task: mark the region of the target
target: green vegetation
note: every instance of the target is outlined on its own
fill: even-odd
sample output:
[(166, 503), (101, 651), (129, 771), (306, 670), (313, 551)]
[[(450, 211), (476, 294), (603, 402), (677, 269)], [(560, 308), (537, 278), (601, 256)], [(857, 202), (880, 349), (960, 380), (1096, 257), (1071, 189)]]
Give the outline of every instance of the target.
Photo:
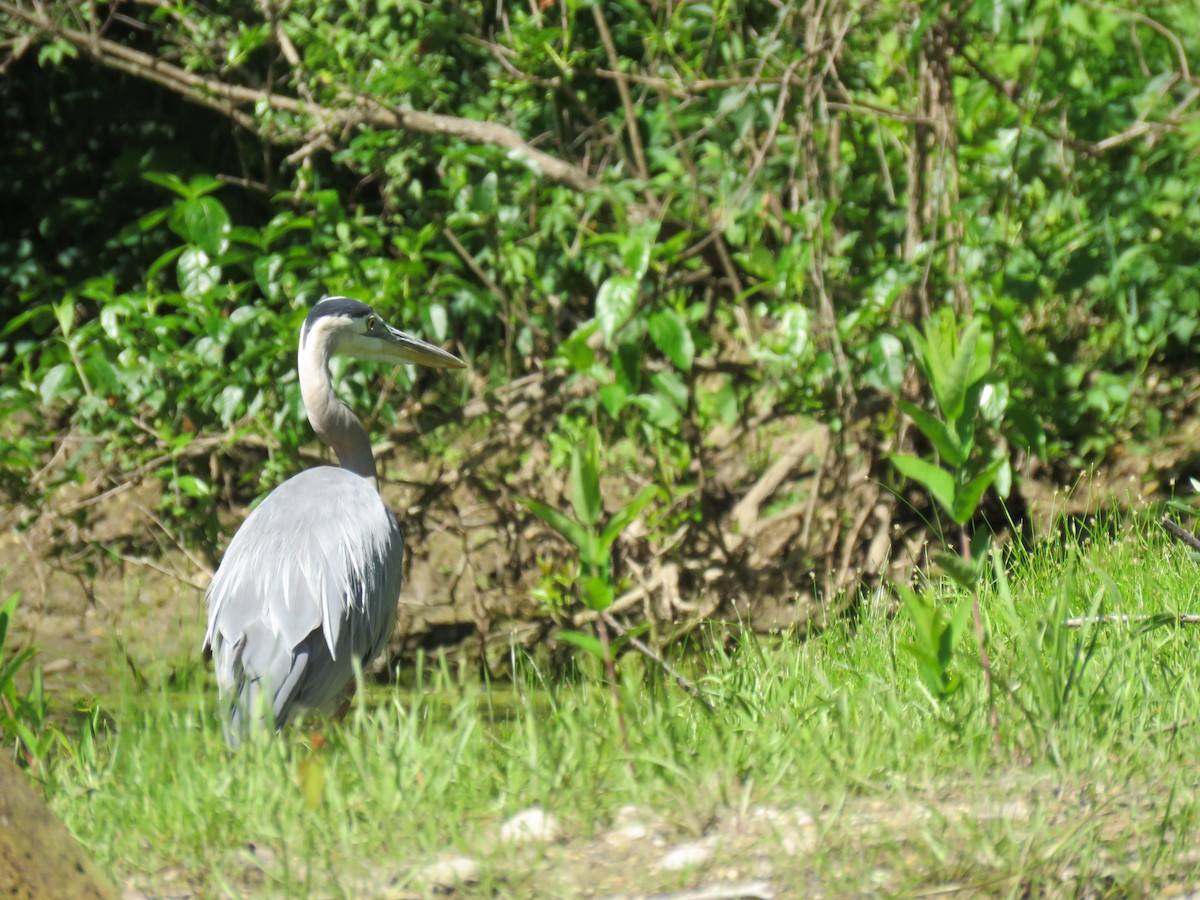
[[(648, 861), (632, 883), (647, 891), (677, 885), (681, 876), (655, 871), (657, 852), (648, 838), (633, 857), (611, 850), (588, 856), (624, 805), (638, 805), (672, 840), (724, 834), (713, 869), (758, 859), (782, 895), (818, 886), (846, 896), (874, 889), (893, 894), (952, 884), (988, 894), (1157, 893), (1193, 872), (1197, 823), (1194, 633), (1174, 623), (1175, 605), (1195, 600), (1195, 572), (1148, 522), (1109, 538), (1106, 522), (1095, 533), (1072, 532), (1069, 543), (1014, 556), (1009, 578), (987, 578), (980, 597), (989, 628), (1001, 741), (994, 747), (981, 672), (964, 662), (960, 689), (940, 700), (930, 693), (903, 645), (914, 636), (907, 619), (866, 610), (853, 629), (839, 624), (807, 642), (740, 633), (730, 645), (714, 630), (690, 659), (711, 711), (642, 666), (637, 655), (622, 657), (620, 681), (631, 751), (623, 750), (607, 692), (587, 682), (545, 679), (531, 662), (521, 662), (513, 686), (486, 685), (442, 665), (418, 678), (418, 690), (378, 693), (316, 751), (296, 733), (229, 753), (203, 691), (131, 697), (115, 730), (50, 770), (46, 782), (55, 808), (105, 864), (153, 884), (167, 870), (206, 893), (234, 892), (262, 877), (273, 890), (358, 893), (385, 885), (423, 889), (421, 868), (451, 851), (481, 859), (480, 895), (528, 890), (539, 896), (573, 895), (581, 885), (629, 889), (630, 859)], [(533, 804), (561, 818), (567, 843), (533, 851), (496, 842), (500, 821)], [(765, 805), (788, 816), (803, 809), (817, 824), (768, 832), (755, 850), (737, 841)], [(956, 586), (933, 590), (938, 605), (964, 603)], [(1116, 611), (1146, 618), (1125, 624), (1093, 618)], [(304, 792), (315, 765), (321, 769), (315, 792)], [(811, 849), (789, 858), (787, 839)], [(1070, 616), (1093, 617), (1073, 629)]]
[[(895, 892), (956, 883), (984, 893), (1160, 892), (1195, 868), (1192, 640), (1173, 614), (1194, 610), (1193, 571), (1132, 513), (1093, 533), (1032, 508), (1080, 472), (1116, 461), (1151, 490), (1182, 475), (1200, 335), (1200, 6), (1152, 2), (584, 2), (131, 4), (0, 2), (0, 427), (3, 559), (28, 601), (0, 606), (0, 736), (106, 866), (153, 885), (174, 870), (207, 894), (270, 890), (358, 895), (422, 885), (419, 866), (449, 846), (486, 856), (478, 891), (503, 893), (535, 871), (549, 896), (574, 876), (556, 848), (508, 850), (492, 839), (503, 817), (535, 802), (556, 813), (584, 859), (626, 803), (661, 815), (668, 838), (716, 833), (759, 803), (816, 817), (799, 866), (781, 837), (761, 862), (780, 891)], [(320, 745), (293, 735), (230, 755), (222, 744), (206, 668), (162, 652), (149, 623), (177, 638), (202, 616), (199, 590), (247, 507), (290, 474), (323, 458), (304, 419), (292, 352), (300, 321), (321, 294), (357, 295), (394, 322), (472, 361), (464, 378), (338, 368), (339, 387), (378, 440), (382, 486), (414, 545), (397, 680), (436, 660), (411, 691), (382, 690)], [(81, 702), (69, 723), (26, 646), (30, 633), (51, 635), (59, 673), (71, 673), (80, 633), (132, 675), (124, 696)], [(678, 691), (627, 639), (643, 633), (705, 698)], [(647, 887), (668, 889), (682, 881), (639, 856)]]

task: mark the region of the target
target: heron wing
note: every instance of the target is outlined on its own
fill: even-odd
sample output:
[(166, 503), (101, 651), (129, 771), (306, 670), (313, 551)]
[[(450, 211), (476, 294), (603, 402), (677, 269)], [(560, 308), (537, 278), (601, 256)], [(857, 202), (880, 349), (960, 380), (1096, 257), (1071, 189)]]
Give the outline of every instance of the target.
[(331, 704), (353, 676), (353, 659), (366, 666), (382, 649), (393, 625), (401, 581), (402, 541), (398, 524), (369, 481), (340, 468), (320, 467), (298, 474), (271, 493), (249, 516), (233, 538), (207, 592), (209, 616), (205, 645), (212, 647), (221, 694), (230, 698), (233, 721), (252, 708), (261, 692), (270, 698), (275, 723), (282, 727), (294, 706), (317, 707)]

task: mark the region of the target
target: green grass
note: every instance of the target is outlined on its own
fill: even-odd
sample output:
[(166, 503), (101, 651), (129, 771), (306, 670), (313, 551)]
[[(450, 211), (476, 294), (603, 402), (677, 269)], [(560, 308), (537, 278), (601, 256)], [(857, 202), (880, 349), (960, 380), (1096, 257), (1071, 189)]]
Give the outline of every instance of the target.
[[(481, 861), (481, 882), (468, 893), (543, 896), (665, 890), (737, 876), (763, 876), (781, 893), (908, 895), (953, 885), (981, 894), (1151, 894), (1188, 881), (1199, 867), (1197, 636), (1193, 628), (1155, 621), (1065, 628), (1064, 617), (1104, 613), (1153, 614), (1200, 610), (1196, 565), (1146, 520), (1110, 536), (1080, 532), (1008, 560), (1011, 603), (993, 580), (982, 596), (997, 687), (1000, 745), (995, 747), (973, 639), (956, 648), (963, 691), (940, 703), (924, 692), (905, 644), (912, 636), (904, 614), (868, 613), (808, 641), (744, 636), (731, 648), (712, 641), (694, 665), (713, 712), (631, 663), (622, 686), (632, 756), (623, 749), (607, 691), (587, 682), (553, 683), (526, 660), (517, 687), (483, 685), (440, 668), (422, 677), (423, 687), (361, 706), (314, 752), (301, 729), (229, 753), (223, 743), (210, 690), (131, 696), (116, 709), (113, 727), (52, 766), (45, 777), (54, 808), (118, 880), (132, 879), (144, 889), (181, 880), (203, 895), (278, 894), (360, 895), (425, 890), (418, 869), (445, 853), (463, 853)], [(648, 840), (617, 852), (603, 835), (621, 807), (633, 804), (657, 821), (665, 843), (708, 835), (721, 839), (714, 863), (697, 873), (659, 873), (653, 863), (663, 851)], [(536, 803), (562, 821), (566, 843), (538, 849), (503, 847), (495, 836), (503, 818)], [(786, 829), (762, 829), (752, 810), (759, 805), (812, 815), (803, 853), (788, 845)]]

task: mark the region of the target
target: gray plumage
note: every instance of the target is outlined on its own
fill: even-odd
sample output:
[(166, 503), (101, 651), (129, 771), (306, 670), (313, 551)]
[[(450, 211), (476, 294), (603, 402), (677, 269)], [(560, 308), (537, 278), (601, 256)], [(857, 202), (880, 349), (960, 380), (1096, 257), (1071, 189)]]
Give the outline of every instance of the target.
[(207, 592), (209, 616), (205, 645), (211, 647), (219, 690), (229, 707), (229, 739), (235, 743), (260, 713), (280, 729), (297, 709), (333, 709), (353, 681), (355, 661), (365, 668), (384, 647), (393, 625), (400, 587), (403, 546), (399, 524), (380, 497), (370, 442), (358, 418), (335, 396), (328, 372), (329, 357), (338, 354), (376, 361), (406, 362), (439, 367), (463, 367), (460, 359), (384, 324), (367, 304), (336, 296), (317, 303), (302, 326), (298, 355), (301, 390), (309, 420), (320, 437), (336, 451), (341, 467), (321, 466), (298, 474), (274, 490), (247, 518), (233, 538)]

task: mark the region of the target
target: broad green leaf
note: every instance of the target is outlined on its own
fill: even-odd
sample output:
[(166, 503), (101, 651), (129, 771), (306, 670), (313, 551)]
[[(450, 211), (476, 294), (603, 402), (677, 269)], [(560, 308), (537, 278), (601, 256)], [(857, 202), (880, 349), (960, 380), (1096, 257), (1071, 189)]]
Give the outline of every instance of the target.
[(1007, 457), (1000, 457), (992, 462), (981, 472), (965, 484), (958, 488), (953, 505), (950, 509), (951, 515), (955, 522), (961, 525), (966, 523), (974, 515), (983, 494), (992, 483), (1000, 471), (1008, 462)]
[(180, 491), (186, 496), (197, 499), (205, 499), (212, 496), (213, 492), (212, 486), (206, 481), (191, 475), (181, 475), (176, 478), (175, 482)]
[(1008, 385), (1002, 381), (997, 383), (984, 383), (980, 392), (978, 404), (979, 411), (985, 421), (997, 426), (1001, 421), (1007, 408), (1010, 394)]
[(606, 345), (610, 345), (616, 333), (628, 320), (634, 311), (640, 280), (627, 276), (614, 276), (609, 278), (601, 285), (596, 298), (596, 314)]
[(601, 404), (610, 417), (616, 419), (627, 403), (629, 393), (620, 383), (603, 386), (597, 393), (598, 398)]
[[(954, 649), (958, 644), (970, 618), (972, 612), (973, 604), (969, 597), (959, 600), (956, 608), (949, 622), (943, 630), (939, 641), (938, 658), (944, 671), (949, 667), (952, 661)], [(954, 690), (956, 683), (947, 683), (947, 690)]]
[(650, 424), (658, 428), (669, 430), (676, 429), (682, 420), (682, 416), (679, 407), (669, 399), (659, 394), (640, 394), (633, 398), (634, 402), (643, 409)]
[(39, 388), (39, 393), (43, 406), (50, 407), (61, 397), (67, 384), (73, 383), (74, 369), (70, 364), (62, 363), (51, 368), (43, 378)]
[(688, 409), (688, 387), (678, 373), (671, 370), (665, 370), (655, 374), (651, 380), (658, 396), (669, 398), (680, 411)]
[(655, 485), (649, 485), (641, 490), (631, 501), (615, 513), (607, 522), (599, 537), (599, 544), (602, 551), (606, 551), (620, 534), (640, 513), (648, 503), (661, 495), (661, 489)]
[(892, 334), (882, 334), (875, 338), (868, 349), (869, 367), (867, 379), (873, 386), (894, 393), (901, 389), (905, 372), (905, 357), (903, 343)]
[(972, 385), (988, 377), (992, 372), (994, 336), (991, 331), (981, 330), (976, 340), (973, 363), (967, 379), (968, 385)]
[(933, 561), (954, 581), (965, 590), (970, 591), (975, 590), (981, 576), (983, 567), (986, 562), (986, 557), (982, 557), (969, 561), (955, 553), (945, 552), (936, 552), (933, 557)]
[(568, 484), (573, 508), (578, 521), (589, 528), (596, 525), (603, 511), (603, 505), (600, 492), (599, 436), (595, 429), (589, 429), (582, 443), (572, 449)]
[(183, 205), (183, 221), (188, 240), (199, 247), (211, 257), (219, 256), (227, 250), (230, 227), (230, 219), (223, 205), (213, 197), (202, 197), (186, 201)]
[(572, 520), (563, 513), (532, 498), (517, 496), (516, 500), (536, 515), (578, 549), (582, 549), (588, 541), (588, 533), (580, 524)]
[(595, 355), (588, 344), (588, 340), (600, 326), (599, 321), (592, 320), (578, 328), (567, 338), (560, 343), (556, 355), (564, 360), (571, 369), (577, 372), (584, 372), (590, 369), (595, 363)]
[(934, 447), (941, 459), (950, 467), (957, 468), (963, 465), (969, 457), (971, 445), (963, 446), (954, 430), (947, 428), (945, 424), (926, 410), (907, 401), (900, 400), (898, 404), (902, 411), (909, 416)]
[(585, 604), (594, 611), (602, 611), (607, 609), (612, 605), (614, 598), (614, 588), (610, 579), (599, 576), (592, 576), (581, 579), (580, 584), (581, 594)]
[(618, 345), (612, 359), (615, 383), (623, 388), (628, 393), (635, 393), (640, 390), (642, 382), (643, 356), (642, 342), (622, 341)]
[[(964, 416), (964, 403), (974, 362), (982, 321), (974, 318), (967, 325), (958, 340), (958, 346), (951, 362), (944, 372), (939, 403), (942, 414), (949, 421), (957, 420)], [(975, 410), (971, 410), (969, 414), (974, 417)]]
[(636, 227), (627, 237), (623, 252), (623, 261), (631, 275), (636, 281), (640, 281), (648, 271), (653, 249), (660, 227), (660, 221), (652, 219), (648, 219)]
[(237, 416), (245, 395), (245, 388), (239, 385), (227, 385), (214, 402), (213, 407), (220, 417), (222, 424), (228, 428)]
[(424, 310), (424, 315), (431, 339), (439, 343), (445, 341), (449, 333), (449, 318), (445, 305), (439, 302), (435, 302), (428, 305)]
[(272, 253), (258, 256), (253, 261), (253, 271), (256, 283), (264, 296), (274, 299), (278, 298), (280, 294), (279, 279), (284, 270), (284, 260), (281, 255)]
[(1011, 493), (1012, 485), (1012, 470), (1010, 457), (1003, 457), (1002, 463), (996, 475), (993, 485), (999, 497), (1003, 499), (1007, 499)]
[(570, 630), (560, 630), (554, 633), (555, 639), (578, 648), (600, 659), (604, 659), (603, 645), (595, 636), (581, 632)]
[(650, 317), (648, 324), (648, 331), (656, 346), (676, 367), (684, 371), (691, 371), (695, 350), (691, 333), (686, 323), (679, 314), (672, 310), (662, 310)]
[(141, 175), (145, 180), (171, 191), (184, 198), (191, 198), (197, 195), (194, 190), (175, 174), (166, 172), (146, 172)]
[(924, 460), (908, 455), (894, 454), (888, 456), (901, 474), (917, 482), (926, 488), (935, 499), (952, 517), (955, 504), (955, 482), (952, 474)]
[(180, 289), (185, 295), (195, 298), (201, 297), (218, 286), (221, 275), (221, 268), (211, 263), (209, 256), (199, 247), (188, 247), (181, 253), (177, 266), (177, 277)]
[(72, 334), (76, 311), (75, 301), (73, 297), (67, 297), (53, 304), (53, 310), (61, 332), (68, 339)]

